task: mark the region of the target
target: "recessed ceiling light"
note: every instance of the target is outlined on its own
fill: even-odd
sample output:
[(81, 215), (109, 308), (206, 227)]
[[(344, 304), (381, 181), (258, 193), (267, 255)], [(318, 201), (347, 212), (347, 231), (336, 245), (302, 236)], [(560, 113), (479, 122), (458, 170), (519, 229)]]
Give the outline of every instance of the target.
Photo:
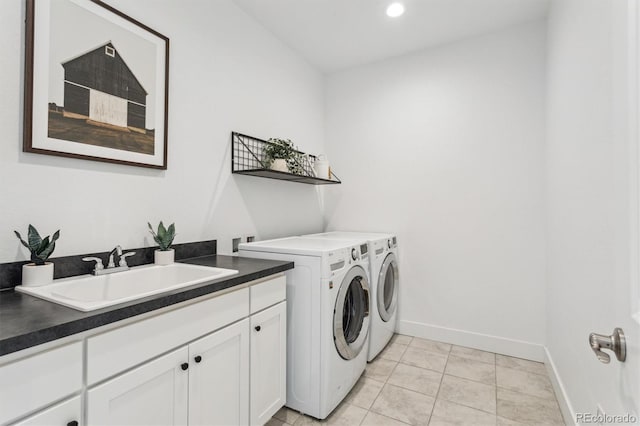
[(403, 4), (397, 2), (390, 4), (386, 10), (386, 13), (388, 16), (393, 18), (401, 16), (404, 13), (405, 9)]

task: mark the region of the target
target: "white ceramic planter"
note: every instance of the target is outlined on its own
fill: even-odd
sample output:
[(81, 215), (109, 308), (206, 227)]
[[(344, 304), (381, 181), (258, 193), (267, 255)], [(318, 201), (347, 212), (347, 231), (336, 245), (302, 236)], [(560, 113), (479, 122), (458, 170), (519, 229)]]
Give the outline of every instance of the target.
[(43, 265), (36, 265), (33, 263), (23, 265), (22, 270), (22, 286), (29, 287), (33, 287), (45, 285), (52, 283), (54, 272), (54, 264), (51, 262), (47, 262)]
[(154, 261), (156, 265), (166, 265), (173, 264), (175, 259), (175, 249), (170, 249), (165, 251), (159, 250), (155, 250), (154, 255)]
[(274, 159), (270, 167), (273, 170), (284, 172), (289, 172), (289, 168), (288, 167), (285, 159)]

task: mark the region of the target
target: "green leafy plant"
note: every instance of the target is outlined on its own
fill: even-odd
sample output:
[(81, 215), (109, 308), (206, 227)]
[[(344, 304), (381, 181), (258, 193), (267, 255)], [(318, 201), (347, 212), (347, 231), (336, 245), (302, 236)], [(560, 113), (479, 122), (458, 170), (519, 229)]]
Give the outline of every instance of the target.
[(269, 140), (270, 144), (267, 145), (263, 151), (265, 167), (269, 168), (275, 159), (285, 159), (290, 172), (296, 174), (303, 174), (303, 170), (301, 166), (301, 153), (296, 148), (292, 142), (288, 139), (270, 138)]
[(151, 225), (148, 221), (148, 226), (151, 233), (155, 241), (159, 246), (161, 251), (166, 251), (170, 249), (172, 244), (175, 237), (175, 224), (173, 223), (166, 229), (162, 221), (160, 221), (156, 233)]
[(55, 241), (59, 238), (60, 232), (59, 230), (54, 233), (52, 237), (48, 236), (43, 239), (33, 225), (29, 224), (28, 229), (28, 242), (23, 239), (18, 231), (14, 231), (15, 234), (21, 242), (31, 253), (31, 261), (38, 265), (44, 265), (47, 260), (52, 254), (55, 249)]

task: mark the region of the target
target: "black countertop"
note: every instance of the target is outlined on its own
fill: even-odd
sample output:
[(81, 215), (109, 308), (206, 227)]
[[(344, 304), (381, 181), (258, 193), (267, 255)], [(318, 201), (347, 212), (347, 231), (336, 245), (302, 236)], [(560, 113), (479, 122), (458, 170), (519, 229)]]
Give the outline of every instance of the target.
[(133, 301), (89, 312), (83, 312), (14, 291), (0, 292), (0, 356), (11, 353), (128, 318), (232, 287), (294, 268), (293, 262), (266, 260), (216, 255), (183, 260), (179, 262), (238, 270), (239, 274), (206, 283), (195, 285)]

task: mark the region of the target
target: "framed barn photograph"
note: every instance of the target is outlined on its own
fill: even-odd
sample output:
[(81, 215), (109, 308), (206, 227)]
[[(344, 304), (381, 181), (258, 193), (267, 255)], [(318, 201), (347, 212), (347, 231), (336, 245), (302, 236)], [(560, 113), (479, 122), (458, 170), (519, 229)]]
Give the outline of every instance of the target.
[(26, 41), (24, 140), (23, 151), (28, 152), (162, 169), (167, 169), (167, 143), (169, 39), (99, 0), (27, 0)]

